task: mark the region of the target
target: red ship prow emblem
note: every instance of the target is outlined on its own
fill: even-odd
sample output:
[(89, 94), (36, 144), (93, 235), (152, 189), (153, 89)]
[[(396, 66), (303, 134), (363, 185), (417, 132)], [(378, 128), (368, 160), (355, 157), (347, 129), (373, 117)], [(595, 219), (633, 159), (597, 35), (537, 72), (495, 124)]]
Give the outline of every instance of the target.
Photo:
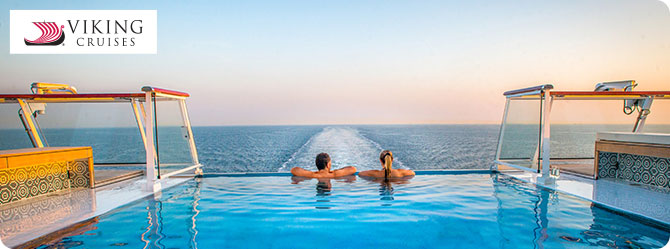
[(42, 32), (42, 35), (38, 38), (32, 41), (25, 38), (24, 37), (24, 41), (26, 45), (58, 45), (64, 42), (65, 36), (63, 30), (65, 25), (61, 25), (59, 29), (58, 25), (54, 22), (33, 22), (33, 24), (37, 26)]

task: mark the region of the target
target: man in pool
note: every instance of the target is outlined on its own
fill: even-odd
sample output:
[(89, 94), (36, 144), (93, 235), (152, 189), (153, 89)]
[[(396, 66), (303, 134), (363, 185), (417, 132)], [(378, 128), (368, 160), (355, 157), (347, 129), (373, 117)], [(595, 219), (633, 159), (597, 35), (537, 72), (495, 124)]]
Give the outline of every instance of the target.
[(343, 167), (343, 168), (331, 171), (331, 159), (327, 153), (321, 153), (316, 156), (315, 164), (318, 170), (314, 172), (298, 167), (291, 168), (291, 173), (296, 176), (306, 177), (313, 178), (330, 178), (346, 176), (356, 173), (357, 169), (352, 166)]

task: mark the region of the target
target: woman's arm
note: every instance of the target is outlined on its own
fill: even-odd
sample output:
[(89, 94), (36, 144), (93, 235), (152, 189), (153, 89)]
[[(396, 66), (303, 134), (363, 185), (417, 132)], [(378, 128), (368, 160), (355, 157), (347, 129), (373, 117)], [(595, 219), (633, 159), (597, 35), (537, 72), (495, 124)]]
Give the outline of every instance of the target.
[[(363, 171), (359, 173), (359, 176), (364, 177), (379, 177), (381, 171), (377, 170), (366, 170), (368, 171)], [(380, 176), (383, 177), (383, 175)]]
[(400, 172), (403, 176), (414, 176), (415, 174), (416, 173), (412, 170), (404, 169), (397, 169), (399, 173)]

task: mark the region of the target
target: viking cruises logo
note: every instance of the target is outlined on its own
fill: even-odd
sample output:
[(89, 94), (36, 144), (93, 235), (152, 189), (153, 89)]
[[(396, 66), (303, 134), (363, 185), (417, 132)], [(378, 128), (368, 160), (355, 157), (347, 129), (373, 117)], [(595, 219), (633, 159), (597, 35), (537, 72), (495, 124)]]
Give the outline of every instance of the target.
[(10, 10), (10, 54), (157, 54), (157, 10)]
[(59, 29), (58, 25), (54, 22), (34, 22), (32, 23), (41, 30), (42, 34), (41, 36), (34, 40), (30, 40), (24, 37), (25, 44), (29, 46), (52, 46), (59, 45), (63, 43), (65, 39), (65, 35), (63, 31), (65, 25), (61, 25)]

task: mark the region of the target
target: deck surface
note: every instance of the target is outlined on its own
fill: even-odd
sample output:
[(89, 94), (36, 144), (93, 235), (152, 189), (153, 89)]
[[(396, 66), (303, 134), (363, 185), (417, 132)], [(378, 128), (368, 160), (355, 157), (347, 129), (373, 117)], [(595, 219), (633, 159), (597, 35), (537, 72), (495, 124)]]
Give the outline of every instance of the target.
[(127, 170), (105, 169), (103, 170), (97, 169), (94, 171), (95, 181), (95, 187), (101, 187), (113, 183), (132, 178), (144, 175), (143, 170)]
[(593, 159), (559, 159), (557, 160), (552, 160), (552, 166), (559, 168), (561, 172), (568, 172), (589, 178), (594, 178), (595, 174), (595, 168)]

